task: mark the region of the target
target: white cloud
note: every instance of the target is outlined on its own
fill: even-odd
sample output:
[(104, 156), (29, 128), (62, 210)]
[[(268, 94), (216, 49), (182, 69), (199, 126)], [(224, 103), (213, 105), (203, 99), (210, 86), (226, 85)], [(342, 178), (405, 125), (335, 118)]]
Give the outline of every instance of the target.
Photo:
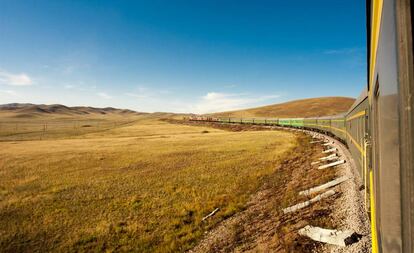
[(141, 86), (139, 86), (135, 88), (137, 91), (141, 93), (146, 92), (149, 90), (147, 87)]
[(33, 84), (33, 81), (27, 74), (23, 73), (18, 74), (14, 74), (1, 70), (0, 71), (0, 84), (2, 84), (14, 86), (28, 86)]
[(205, 96), (201, 97), (201, 100), (193, 106), (191, 106), (191, 110), (195, 113), (207, 113), (228, 111), (255, 106), (258, 106), (258, 103), (268, 100), (280, 97), (279, 95), (258, 95), (258, 96), (243, 94), (234, 94), (214, 92), (208, 92)]
[(165, 89), (162, 89), (158, 90), (158, 93), (163, 94), (169, 94), (172, 92), (169, 90)]
[(91, 65), (87, 63), (83, 63), (73, 62), (72, 63), (68, 63), (68, 64), (59, 68), (60, 69), (62, 74), (69, 75), (73, 74), (76, 72), (82, 71), (83, 70), (88, 69), (92, 66)]
[(341, 49), (332, 49), (326, 50), (322, 53), (330, 55), (347, 54), (352, 54), (357, 52), (361, 49), (357, 48), (343, 48)]
[(148, 98), (148, 95), (143, 94), (129, 93), (125, 93), (125, 95), (136, 98)]
[(96, 94), (98, 95), (98, 96), (104, 99), (110, 99), (113, 97), (103, 92), (100, 92)]
[(161, 97), (167, 95), (171, 94), (171, 91), (166, 89), (154, 89), (148, 88), (144, 86), (137, 86), (130, 92), (125, 93), (125, 95), (131, 97), (144, 99), (145, 98), (152, 99), (156, 99)]
[(0, 90), (0, 94), (1, 93), (13, 96), (17, 96), (18, 95), (15, 91), (11, 90)]
[(76, 87), (73, 85), (68, 84), (63, 87), (66, 89), (73, 89)]

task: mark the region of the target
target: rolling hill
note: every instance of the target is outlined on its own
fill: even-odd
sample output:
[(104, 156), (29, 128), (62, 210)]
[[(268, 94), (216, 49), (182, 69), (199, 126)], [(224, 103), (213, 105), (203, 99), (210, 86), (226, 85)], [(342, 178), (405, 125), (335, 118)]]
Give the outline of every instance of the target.
[(118, 109), (110, 107), (102, 108), (89, 107), (81, 106), (70, 107), (58, 104), (49, 105), (39, 104), (41, 105), (27, 103), (23, 104), (19, 103), (13, 103), (11, 104), (6, 104), (0, 105), (0, 115), (19, 118), (22, 117), (32, 117), (55, 116), (79, 116), (86, 115), (84, 116), (105, 115), (139, 115), (144, 113), (142, 113), (126, 109)]
[(322, 97), (318, 98), (315, 98), (296, 100), (284, 103), (271, 105), (248, 109), (226, 112), (214, 113), (213, 116), (230, 117), (283, 117), (289, 118), (292, 117), (313, 117), (333, 115), (345, 112), (351, 107), (355, 100), (354, 98), (344, 97)]

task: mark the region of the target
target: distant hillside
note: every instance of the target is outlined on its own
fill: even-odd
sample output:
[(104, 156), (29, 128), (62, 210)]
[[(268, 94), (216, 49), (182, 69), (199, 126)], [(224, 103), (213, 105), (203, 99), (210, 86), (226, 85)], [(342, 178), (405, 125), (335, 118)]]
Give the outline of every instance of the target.
[(108, 114), (113, 115), (137, 115), (144, 114), (138, 112), (126, 109), (118, 109), (110, 107), (103, 108), (87, 107), (82, 106), (70, 107), (58, 104), (49, 105), (39, 104), (41, 105), (31, 104), (27, 104), (13, 103), (11, 104), (6, 104), (0, 105), (0, 115), (5, 115), (15, 117), (25, 117), (48, 116), (78, 116), (83, 115), (87, 116), (98, 115), (104, 115)]
[(233, 117), (284, 117), (288, 118), (291, 117), (312, 117), (333, 115), (345, 112), (351, 107), (355, 100), (354, 98), (342, 97), (319, 97), (321, 98), (316, 98), (297, 100), (284, 103), (248, 109), (228, 112), (215, 113), (214, 116)]

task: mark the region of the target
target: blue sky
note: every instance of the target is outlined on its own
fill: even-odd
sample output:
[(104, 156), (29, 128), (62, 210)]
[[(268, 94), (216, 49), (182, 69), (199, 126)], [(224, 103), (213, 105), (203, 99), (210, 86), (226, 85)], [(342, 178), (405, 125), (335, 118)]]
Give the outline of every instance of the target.
[(152, 112), (157, 111), (190, 112), (201, 113), (237, 109), (282, 102), (295, 99), (324, 96), (347, 96), (356, 97), (366, 82), (365, 2), (360, 0), (246, 1), (170, 1), (92, 1), (62, 0), (56, 1), (0, 0), (0, 103), (23, 102), (72, 105), (109, 106)]

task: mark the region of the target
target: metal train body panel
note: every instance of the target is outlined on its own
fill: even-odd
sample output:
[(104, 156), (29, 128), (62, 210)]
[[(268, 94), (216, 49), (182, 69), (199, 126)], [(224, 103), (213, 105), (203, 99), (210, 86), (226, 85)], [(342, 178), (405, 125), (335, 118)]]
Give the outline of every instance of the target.
[(304, 121), (304, 127), (307, 128), (315, 128), (315, 127), (317, 124), (317, 119), (315, 118), (305, 118)]
[(281, 126), (291, 126), (291, 119), (279, 119), (278, 124)]
[(218, 118), (218, 121), (224, 123), (229, 123), (230, 122), (230, 118)]
[(331, 127), (331, 123), (329, 118), (325, 117), (321, 118), (318, 118), (317, 121), (317, 128), (323, 132), (327, 133), (330, 132)]
[(298, 128), (304, 127), (304, 119), (302, 118), (293, 118), (295, 119), (291, 119), (291, 126), (296, 127), (300, 127)]
[(346, 142), (347, 135), (346, 128), (346, 121), (345, 114), (340, 114), (342, 115), (333, 116), (331, 119), (331, 127), (330, 129), (332, 134), (344, 142)]
[(253, 120), (254, 122), (252, 123), (257, 124), (267, 124), (267, 120), (264, 118), (254, 118)]
[(363, 181), (368, 188), (368, 181), (366, 175), (367, 161), (366, 157), (367, 147), (366, 137), (367, 137), (368, 99), (366, 91), (364, 91), (351, 108), (348, 112), (345, 118), (346, 131), (346, 142), (355, 162), (359, 173)]
[(278, 119), (272, 118), (274, 119), (270, 118), (272, 119), (265, 119), (265, 124), (270, 125), (277, 125), (278, 123)]
[(373, 161), (371, 165), (372, 177), (372, 199), (373, 203), (372, 208), (374, 215), (373, 219), (376, 227), (376, 237), (378, 241), (379, 250), (385, 252), (403, 252), (402, 247), (402, 224), (400, 180), (395, 180), (401, 178), (400, 163), (399, 157), (400, 153), (399, 147), (400, 143), (398, 128), (399, 123), (398, 106), (398, 76), (396, 30), (395, 1), (384, 1), (381, 13), (381, 17), (378, 21), (379, 32), (373, 40), (377, 40), (377, 48), (373, 52), (371, 65), (369, 91), (370, 108), (372, 112), (372, 123), (375, 130), (371, 133)]
[(244, 123), (249, 124), (247, 123), (253, 124), (255, 121), (255, 119), (251, 118), (243, 118), (242, 121)]
[(368, 32), (369, 50), (368, 100), (369, 108), (369, 138), (371, 158), (369, 164), (371, 187), (371, 215), (374, 243), (373, 252), (414, 252), (414, 215), (413, 211), (414, 203), (414, 191), (413, 144), (414, 140), (413, 117), (413, 92), (414, 88), (413, 75), (413, 54), (412, 7), (413, 1), (407, 0), (368, 1), (368, 20), (369, 28)]

